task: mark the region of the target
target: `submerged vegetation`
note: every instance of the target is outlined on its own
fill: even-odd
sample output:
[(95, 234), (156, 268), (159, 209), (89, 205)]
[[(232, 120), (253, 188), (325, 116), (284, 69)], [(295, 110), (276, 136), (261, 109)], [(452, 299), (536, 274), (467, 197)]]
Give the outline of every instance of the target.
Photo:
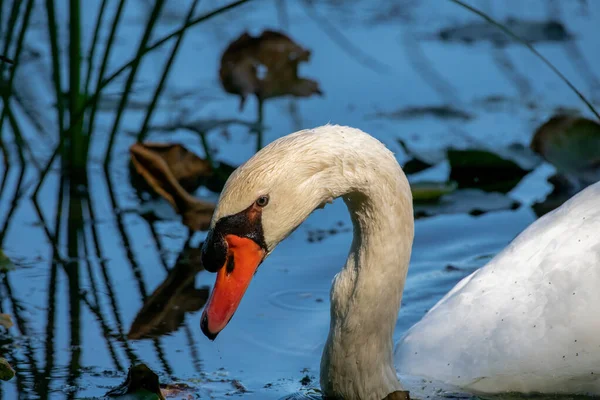
[[(209, 286), (196, 286), (196, 276), (203, 270), (193, 233), (208, 229), (216, 197), (241, 160), (219, 152), (216, 144), (230, 141), (230, 128), (247, 133), (251, 142), (240, 140), (251, 153), (264, 147), (269, 117), (286, 110), (298, 128), (311, 127), (297, 115), (298, 102), (318, 101), (328, 90), (319, 75), (309, 78), (301, 71), (317, 57), (300, 35), (292, 35), (286, 2), (273, 1), (282, 29), (266, 28), (252, 34), (240, 27), (229, 40), (217, 43), (221, 59), (203, 60), (203, 47), (185, 61), (211, 70), (223, 93), (239, 96), (239, 108), (227, 109), (225, 115), (199, 117), (195, 112), (206, 105), (202, 96), (182, 106), (189, 92), (174, 89), (174, 67), (194, 29), (220, 18), (229, 25), (238, 12), (253, 12), (258, 3), (247, 0), (211, 3), (214, 9), (200, 13), (201, 1), (193, 0), (175, 6), (165, 0), (37, 1), (0, 2), (0, 93), (2, 97), (0, 136), (0, 380), (12, 379), (17, 392), (48, 399), (56, 390), (74, 399), (84, 379), (109, 378), (109, 387), (128, 373), (125, 383), (108, 393), (113, 397), (143, 389), (162, 398), (157, 377), (143, 362), (145, 357), (133, 341), (146, 340), (161, 369), (161, 379), (177, 380), (162, 337), (181, 330), (199, 383), (227, 382), (225, 393), (245, 393), (245, 387), (229, 377), (206, 375), (186, 314), (201, 310), (210, 295)], [(526, 131), (530, 146), (517, 143), (501, 146), (481, 142), (424, 149), (403, 137), (393, 137), (386, 144), (398, 145), (402, 165), (411, 182), (417, 219), (446, 214), (478, 216), (493, 211), (514, 210), (525, 205), (510, 194), (544, 165), (551, 165), (554, 171), (548, 180), (552, 192), (528, 205), (539, 216), (557, 207), (574, 194), (600, 178), (600, 127), (599, 122), (562, 109), (544, 117), (544, 122)], [(575, 37), (562, 22), (505, 20), (509, 34), (486, 22), (442, 28), (435, 34), (440, 42), (467, 44), (490, 41), (499, 48), (522, 42), (537, 54), (531, 43), (573, 41)], [(385, 110), (359, 112), (376, 127), (406, 121), (442, 121), (450, 135), (458, 132), (457, 125), (477, 122), (477, 113), (446, 94), (453, 92), (430, 71), (422, 68), (434, 88), (450, 99), (441, 105), (386, 105)], [(348, 60), (373, 73), (383, 76), (393, 68), (373, 58), (317, 12), (317, 5), (307, 1), (299, 5)], [(81, 332), (90, 321), (98, 325), (97, 335), (112, 369), (100, 372), (84, 369), (83, 349), (90, 344)], [(19, 241), (40, 241), (49, 249), (42, 255), (17, 252), (6, 246), (9, 236), (22, 225), (40, 229), (44, 234), (31, 239), (19, 232)], [(29, 268), (45, 277), (43, 314), (28, 302), (28, 294), (15, 290)], [(150, 281), (146, 268), (148, 247), (154, 252), (163, 282)], [(318, 242), (350, 228), (334, 228), (309, 232), (308, 243)], [(122, 309), (132, 290), (142, 307), (127, 317)], [(131, 7), (142, 9), (140, 29), (131, 29)], [(127, 269), (127, 290), (118, 292), (117, 269)], [(60, 387), (53, 380), (60, 361), (65, 376)], [(266, 104), (284, 96), (289, 103), (279, 100), (271, 115), (266, 115)], [(185, 229), (165, 228), (161, 221), (178, 220)], [(125, 59), (119, 42), (125, 37), (136, 46), (128, 48)], [(110, 262), (115, 253), (123, 254), (125, 266)], [(343, 68), (329, 59), (333, 69), (346, 79)], [(191, 142), (181, 143), (181, 131), (191, 135)], [(36, 318), (43, 319), (43, 333), (35, 329)], [(590, 111), (598, 116), (590, 102), (578, 91)], [(141, 240), (134, 229), (142, 229), (149, 235)], [(203, 92), (192, 88), (194, 82), (184, 81), (186, 90)], [(151, 75), (141, 72), (149, 64), (155, 68)], [(348, 100), (347, 114), (358, 113)], [(181, 388), (170, 386), (168, 392), (178, 394)], [(257, 106), (245, 114), (249, 101)], [(160, 64), (152, 56), (161, 53)], [(0, 385), (0, 400), (6, 391)]]

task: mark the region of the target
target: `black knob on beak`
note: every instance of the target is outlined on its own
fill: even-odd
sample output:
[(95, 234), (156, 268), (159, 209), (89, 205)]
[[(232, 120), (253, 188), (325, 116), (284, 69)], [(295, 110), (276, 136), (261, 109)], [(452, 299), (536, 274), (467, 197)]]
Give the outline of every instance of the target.
[(226, 264), (228, 249), (228, 244), (222, 235), (212, 229), (208, 234), (206, 239), (202, 247), (201, 256), (201, 261), (204, 268), (206, 271), (216, 273)]

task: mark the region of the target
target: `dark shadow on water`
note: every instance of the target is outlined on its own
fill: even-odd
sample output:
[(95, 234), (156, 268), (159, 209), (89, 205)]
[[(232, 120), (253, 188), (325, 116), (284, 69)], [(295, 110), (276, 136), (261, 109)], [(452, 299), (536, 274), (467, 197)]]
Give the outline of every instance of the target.
[(185, 247), (179, 256), (175, 265), (169, 272), (166, 278), (146, 300), (133, 322), (127, 336), (131, 340), (135, 340), (147, 338), (155, 338), (175, 331), (181, 327), (186, 313), (200, 310), (207, 301), (209, 293), (209, 287), (196, 289), (194, 285), (195, 277), (203, 269), (200, 260), (200, 248)]

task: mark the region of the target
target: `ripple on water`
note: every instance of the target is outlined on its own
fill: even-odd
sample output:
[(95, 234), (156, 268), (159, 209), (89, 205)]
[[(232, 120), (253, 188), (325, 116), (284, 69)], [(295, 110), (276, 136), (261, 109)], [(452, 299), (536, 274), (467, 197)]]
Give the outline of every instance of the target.
[(318, 290), (305, 290), (293, 289), (291, 290), (284, 290), (275, 292), (268, 296), (269, 303), (277, 307), (288, 310), (303, 311), (309, 311), (326, 310), (329, 306), (328, 294), (326, 291)]

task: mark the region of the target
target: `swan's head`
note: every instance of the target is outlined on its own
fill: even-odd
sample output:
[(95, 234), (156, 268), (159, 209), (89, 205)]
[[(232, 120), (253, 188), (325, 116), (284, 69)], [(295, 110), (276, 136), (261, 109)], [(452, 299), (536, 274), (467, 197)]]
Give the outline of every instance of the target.
[(335, 190), (342, 184), (340, 175), (334, 183), (328, 177), (336, 174), (327, 173), (338, 164), (336, 160), (339, 154), (330, 134), (320, 129), (298, 132), (275, 141), (257, 153), (230, 176), (223, 190), (212, 218), (210, 229), (202, 249), (202, 260), (204, 268), (211, 272), (217, 272), (216, 282), (201, 319), (201, 326), (205, 335), (212, 339), (224, 328), (232, 317), (258, 267), (270, 252), (299, 225), (304, 221), (313, 210), (340, 195)]

